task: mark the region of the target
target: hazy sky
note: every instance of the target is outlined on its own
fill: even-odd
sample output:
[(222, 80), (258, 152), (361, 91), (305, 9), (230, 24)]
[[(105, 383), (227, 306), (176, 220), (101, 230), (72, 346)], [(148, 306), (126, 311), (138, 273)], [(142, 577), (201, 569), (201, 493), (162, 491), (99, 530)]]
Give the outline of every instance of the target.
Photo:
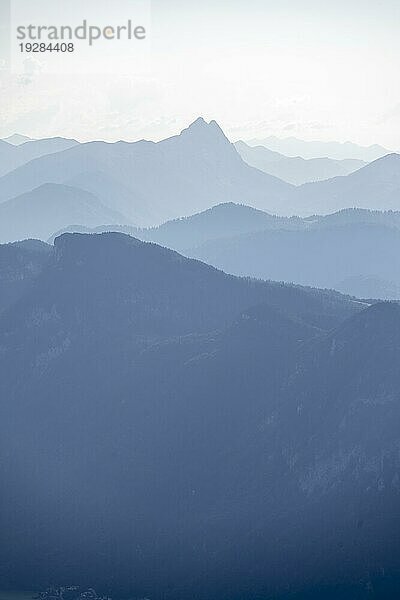
[[(16, 132), (38, 137), (60, 135), (86, 140), (95, 138), (108, 140), (148, 138), (158, 139), (176, 132), (200, 115), (217, 120), (232, 139), (278, 135), (327, 140), (354, 141), (363, 144), (381, 143), (391, 149), (400, 150), (400, 0), (395, 0), (318, 0), (151, 0), (151, 26), (145, 52), (129, 55), (124, 44), (113, 43), (108, 63), (95, 49), (85, 52), (77, 72), (73, 72), (71, 61), (56, 73), (46, 72), (46, 57), (28, 57), (25, 76), (0, 69), (0, 137)], [(91, 4), (107, 14), (112, 24), (115, 20), (118, 1), (91, 0), (77, 3), (77, 21), (91, 15), (87, 7)], [(45, 15), (51, 0), (12, 0), (40, 10)], [(51, 6), (72, 5), (75, 0), (52, 0)], [(117, 67), (110, 70), (110, 61)]]

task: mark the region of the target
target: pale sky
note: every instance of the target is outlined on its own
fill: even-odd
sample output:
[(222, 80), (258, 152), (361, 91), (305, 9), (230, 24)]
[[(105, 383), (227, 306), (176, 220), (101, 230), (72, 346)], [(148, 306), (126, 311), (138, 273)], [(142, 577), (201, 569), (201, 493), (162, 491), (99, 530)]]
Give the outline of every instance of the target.
[[(81, 140), (98, 139), (113, 140), (159, 139), (178, 132), (200, 115), (209, 120), (215, 118), (232, 140), (275, 135), (285, 137), (293, 135), (305, 139), (351, 141), (365, 145), (379, 143), (393, 150), (400, 150), (400, 0), (394, 0), (318, 0), (149, 0), (152, 17), (144, 16), (148, 23), (148, 39), (142, 47), (106, 42), (110, 51), (106, 57), (94, 47), (74, 56), (55, 72), (49, 72), (45, 56), (27, 55), (25, 76), (0, 67), (0, 137), (17, 132), (35, 137), (66, 136)], [(124, 10), (118, 11), (118, 4), (130, 2), (132, 12), (125, 16), (135, 18), (135, 3), (148, 0), (79, 0), (11, 0), (20, 9), (26, 7), (27, 18), (32, 5), (43, 20), (51, 6), (59, 11), (75, 5), (73, 14), (76, 22), (99, 15), (113, 23), (124, 18)], [(13, 51), (17, 52), (17, 42), (13, 40)]]

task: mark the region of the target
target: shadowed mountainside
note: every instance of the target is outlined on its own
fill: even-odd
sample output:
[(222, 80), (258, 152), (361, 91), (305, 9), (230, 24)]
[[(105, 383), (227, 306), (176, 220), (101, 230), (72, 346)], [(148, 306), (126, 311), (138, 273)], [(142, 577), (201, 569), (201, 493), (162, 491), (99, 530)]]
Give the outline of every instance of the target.
[(49, 579), (112, 589), (115, 595), (161, 598), (256, 598), (330, 584), (331, 580), (355, 587), (360, 598), (371, 598), (369, 580), (376, 576), (383, 583), (399, 569), (399, 450), (397, 441), (400, 337), (400, 307), (386, 303), (369, 306), (334, 293), (236, 278), (163, 248), (120, 234), (86, 235), (66, 234), (56, 239), (49, 260), (19, 298), (0, 316), (1, 474), (3, 485), (1, 560), (3, 581), (9, 586), (43, 587)]

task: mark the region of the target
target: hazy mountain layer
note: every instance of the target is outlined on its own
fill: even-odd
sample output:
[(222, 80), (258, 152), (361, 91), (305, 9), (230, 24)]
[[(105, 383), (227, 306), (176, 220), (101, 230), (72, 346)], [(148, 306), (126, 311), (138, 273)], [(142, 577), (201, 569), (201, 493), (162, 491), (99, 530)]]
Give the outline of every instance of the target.
[[(78, 144), (62, 152), (58, 151), (30, 161), (0, 178), (0, 203), (16, 197), (48, 183), (67, 185), (91, 193), (107, 208), (123, 216), (123, 221), (141, 226), (158, 225), (164, 221), (200, 212), (217, 204), (231, 202), (245, 204), (282, 216), (324, 214), (351, 207), (369, 208), (379, 210), (400, 210), (399, 155), (393, 154), (384, 157), (348, 175), (296, 187), (246, 164), (215, 122), (206, 123), (203, 119), (199, 119), (179, 135), (157, 143), (142, 141), (134, 143), (120, 142), (112, 144), (101, 142)], [(26, 143), (16, 148), (3, 142), (7, 150), (22, 151), (34, 144), (48, 143), (47, 140)], [(70, 219), (61, 225), (66, 227), (74, 223)], [(29, 236), (38, 237), (33, 230)], [(82, 221), (75, 225), (86, 225)]]
[[(316, 216), (304, 219), (275, 217), (249, 207), (230, 203), (218, 206), (191, 217), (168, 222), (157, 228), (139, 229), (127, 226), (117, 227), (111, 225), (103, 226), (91, 230), (80, 227), (72, 226), (66, 230), (82, 232), (120, 231), (148, 241), (153, 241), (204, 261), (233, 274), (336, 289), (345, 293), (365, 298), (400, 299), (400, 270), (397, 258), (400, 254), (400, 212), (380, 212), (357, 209), (345, 210), (326, 216)], [(48, 241), (53, 243), (55, 235)]]
[(94, 227), (105, 222), (122, 223), (126, 220), (122, 215), (106, 207), (91, 193), (69, 186), (58, 184), (45, 184), (33, 190), (0, 204), (0, 242), (9, 242), (33, 237), (45, 240), (56, 230), (63, 226), (67, 222), (77, 222), (85, 226)]
[(280, 138), (273, 136), (262, 139), (253, 139), (247, 143), (251, 146), (256, 146), (260, 145), (290, 157), (302, 157), (306, 159), (323, 158), (329, 158), (339, 160), (345, 160), (350, 159), (370, 162), (379, 158), (389, 153), (389, 150), (377, 144), (365, 147), (349, 142), (342, 143), (338, 142), (306, 141), (298, 139), (294, 137)]
[(390, 154), (375, 161), (353, 173), (345, 177), (338, 177), (325, 181), (307, 184), (296, 188), (296, 201), (298, 208), (295, 214), (308, 215), (314, 213), (326, 214), (345, 208), (357, 207), (378, 210), (399, 210), (400, 186), (400, 154)]
[(231, 203), (221, 204), (191, 216), (169, 221), (157, 227), (149, 228), (137, 228), (129, 226), (116, 227), (112, 225), (106, 225), (91, 229), (73, 225), (59, 231), (49, 238), (49, 243), (53, 243), (56, 236), (66, 232), (89, 233), (100, 233), (110, 231), (125, 233), (146, 241), (152, 241), (164, 246), (180, 251), (192, 246), (200, 245), (210, 240), (225, 238), (241, 234), (270, 229), (301, 229), (309, 226), (306, 222), (297, 217), (289, 218), (273, 216), (267, 213), (247, 206)]
[(120, 142), (113, 144), (98, 142), (77, 145), (69, 150), (37, 159), (0, 178), (0, 202), (16, 196), (48, 182), (67, 184), (93, 193), (106, 206), (123, 214), (129, 220), (138, 225), (158, 224), (168, 219), (191, 214), (209, 207), (219, 202), (233, 201), (240, 202), (245, 201), (255, 207), (267, 208), (277, 213), (284, 212), (285, 199), (292, 186), (247, 165), (243, 160), (215, 122), (207, 124), (203, 119), (199, 119), (179, 135), (157, 143), (143, 141), (135, 143)]
[(301, 157), (288, 157), (268, 149), (264, 146), (250, 146), (240, 141), (235, 144), (237, 150), (245, 162), (254, 167), (294, 185), (300, 185), (305, 183), (324, 180), (339, 176), (344, 176), (357, 170), (366, 164), (364, 161), (352, 159), (342, 160), (337, 160), (326, 158), (305, 159)]
[(13, 134), (5, 138), (2, 140), (10, 144), (17, 146), (21, 145), (27, 142), (33, 141), (35, 140), (33, 140), (27, 136), (26, 136), (19, 134)]
[(23, 142), (17, 143), (10, 141), (0, 140), (0, 177), (15, 169), (20, 166), (25, 164), (36, 158), (62, 151), (72, 147), (79, 143), (75, 140), (60, 138), (49, 138), (51, 139), (31, 140), (27, 140)]
[(313, 286), (331, 288), (362, 297), (388, 298), (396, 299), (400, 298), (400, 230), (377, 225), (355, 225), (314, 227), (304, 231), (268, 231), (208, 242), (202, 246), (188, 250), (187, 254), (218, 267), (229, 273), (267, 279), (273, 279)]

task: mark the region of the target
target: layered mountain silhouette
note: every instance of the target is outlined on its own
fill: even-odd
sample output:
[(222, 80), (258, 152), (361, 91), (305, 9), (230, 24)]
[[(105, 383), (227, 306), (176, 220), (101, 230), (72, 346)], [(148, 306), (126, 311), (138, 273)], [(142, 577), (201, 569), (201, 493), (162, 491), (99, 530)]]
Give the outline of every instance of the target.
[(400, 154), (390, 154), (375, 161), (353, 173), (345, 177), (337, 177), (330, 180), (307, 184), (297, 188), (297, 196), (298, 210), (295, 214), (327, 213), (346, 208), (356, 207), (370, 209), (399, 210), (400, 178)]
[(292, 189), (290, 185), (249, 166), (243, 160), (215, 122), (207, 124), (203, 119), (199, 119), (179, 135), (158, 143), (142, 141), (135, 143), (120, 142), (113, 144), (98, 142), (77, 145), (67, 150), (32, 161), (0, 179), (0, 201), (4, 201), (33, 189), (45, 183), (60, 183), (73, 186), (91, 192), (106, 206), (123, 214), (125, 218), (139, 225), (158, 224), (167, 219), (191, 214), (220, 202), (233, 201), (240, 202), (245, 201), (255, 207), (268, 208), (275, 213), (285, 212), (285, 198)]
[(197, 258), (233, 274), (298, 283), (304, 285), (332, 288), (361, 297), (396, 299), (400, 298), (400, 283), (398, 258), (400, 249), (400, 231), (395, 228), (369, 224), (351, 224), (331, 226), (323, 225), (295, 231), (286, 230), (266, 231), (208, 242), (197, 248), (187, 249), (186, 254)]
[(44, 184), (31, 191), (0, 204), (0, 241), (4, 243), (34, 237), (45, 240), (57, 229), (63, 226), (67, 220), (79, 223), (85, 226), (92, 227), (105, 223), (123, 223), (125, 219), (122, 215), (104, 206), (93, 194), (74, 187), (57, 184)]
[[(399, 538), (398, 367), (400, 348), (400, 308), (396, 303), (370, 305), (330, 292), (237, 278), (159, 246), (117, 233), (97, 235), (64, 234), (56, 239), (54, 247), (39, 245), (46, 258), (0, 316), (0, 351), (2, 526), (0, 561), (5, 587), (41, 588), (51, 581), (70, 581), (134, 598), (259, 598), (341, 584), (362, 599), (371, 597), (371, 581), (381, 590), (393, 584), (399, 571)], [(39, 246), (29, 243), (0, 247), (0, 252), (21, 252), (10, 263), (9, 275), (25, 272)]]
[[(349, 175), (303, 185), (295, 186), (247, 164), (226, 137), (215, 121), (207, 123), (201, 117), (180, 134), (157, 143), (145, 141), (108, 143), (94, 142), (79, 144), (72, 140), (54, 139), (27, 142), (17, 147), (1, 142), (0, 151), (5, 157), (0, 178), (0, 204), (50, 183), (74, 188), (91, 194), (106, 208), (120, 215), (120, 224), (131, 224), (142, 227), (158, 225), (164, 221), (190, 215), (207, 209), (219, 203), (231, 202), (244, 204), (282, 216), (324, 214), (350, 207), (370, 208), (380, 210), (399, 209), (399, 155), (394, 154), (383, 157)], [(295, 177), (298, 182), (307, 179), (310, 162), (294, 159), (280, 158), (279, 165), (295, 165), (300, 166), (300, 172)], [(66, 212), (61, 228), (74, 224), (87, 227), (86, 222), (78, 222)], [(28, 231), (30, 237), (41, 237), (37, 230)], [(282, 171), (281, 177), (291, 178)], [(45, 221), (46, 213), (39, 216)]]
[(275, 216), (248, 206), (231, 203), (221, 204), (191, 216), (169, 221), (157, 227), (149, 228), (139, 228), (126, 225), (122, 226), (105, 225), (90, 229), (86, 227), (72, 225), (53, 234), (47, 241), (52, 244), (55, 238), (64, 233), (102, 233), (111, 231), (125, 233), (145, 241), (151, 241), (161, 245), (181, 251), (198, 246), (209, 241), (269, 229), (290, 229), (307, 228), (307, 224), (303, 219), (296, 217), (288, 218)]
[(21, 145), (27, 142), (34, 141), (33, 139), (27, 136), (16, 133), (4, 138), (3, 137), (3, 141), (7, 142), (16, 146)]
[(27, 163), (34, 159), (50, 154), (56, 153), (74, 146), (78, 144), (76, 140), (61, 138), (48, 138), (50, 139), (32, 140), (28, 140), (16, 144), (11, 141), (0, 140), (0, 177), (22, 165)]
[(214, 207), (191, 217), (170, 221), (156, 228), (142, 229), (126, 226), (107, 225), (91, 229), (79, 226), (74, 226), (61, 230), (49, 238), (49, 243), (53, 243), (55, 237), (65, 232), (96, 233), (111, 231), (118, 231), (174, 249), (184, 254), (204, 261), (232, 274), (336, 289), (344, 293), (364, 298), (400, 299), (400, 273), (397, 257), (400, 253), (400, 213), (391, 211), (382, 212), (359, 209), (343, 210), (330, 215), (305, 218), (294, 217), (290, 218), (277, 217), (250, 207), (228, 203)]
[(275, 136), (270, 136), (263, 139), (253, 139), (247, 143), (251, 146), (263, 146), (271, 150), (282, 154), (289, 157), (302, 157), (306, 159), (325, 158), (329, 158), (337, 160), (361, 160), (366, 162), (370, 162), (390, 153), (389, 150), (377, 144), (366, 147), (349, 142), (342, 143), (338, 142), (306, 141), (293, 137), (283, 138), (279, 138)]
[(343, 176), (353, 172), (365, 165), (364, 161), (354, 159), (340, 160), (336, 160), (328, 158), (323, 158), (305, 159), (301, 157), (288, 157), (274, 151), (270, 150), (264, 146), (250, 146), (241, 140), (234, 145), (245, 162), (252, 166), (294, 185), (300, 185), (305, 183), (329, 179), (338, 176)]

